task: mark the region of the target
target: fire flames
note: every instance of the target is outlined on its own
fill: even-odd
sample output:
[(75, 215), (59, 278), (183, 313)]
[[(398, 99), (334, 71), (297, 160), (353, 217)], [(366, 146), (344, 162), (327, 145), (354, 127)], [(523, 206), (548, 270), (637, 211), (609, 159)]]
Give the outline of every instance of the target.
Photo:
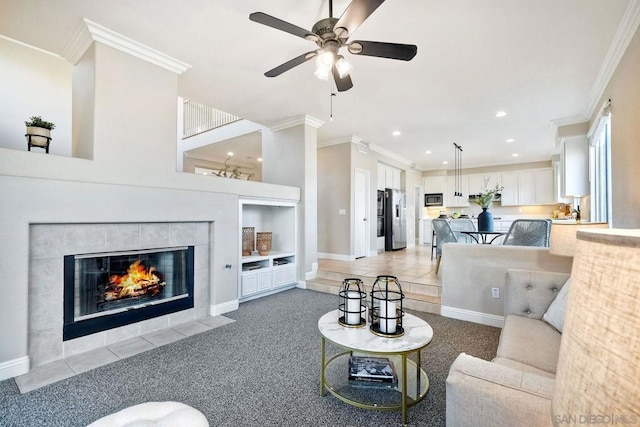
[(110, 276), (108, 288), (104, 294), (106, 300), (108, 301), (145, 295), (153, 297), (161, 293), (166, 283), (159, 276), (160, 273), (156, 273), (155, 267), (150, 267), (148, 271), (140, 259), (129, 266), (127, 274)]

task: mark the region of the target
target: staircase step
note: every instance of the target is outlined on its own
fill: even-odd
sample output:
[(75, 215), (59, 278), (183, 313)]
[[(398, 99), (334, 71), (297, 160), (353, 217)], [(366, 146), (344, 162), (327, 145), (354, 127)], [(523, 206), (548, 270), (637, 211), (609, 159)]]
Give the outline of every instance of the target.
[[(440, 288), (438, 287), (436, 296), (414, 291), (421, 288), (431, 286), (405, 282), (402, 284), (405, 295), (405, 299), (403, 303), (404, 307), (408, 309), (436, 314), (440, 314), (441, 303)], [(306, 280), (306, 288), (315, 291), (337, 295), (344, 279), (344, 274), (339, 280), (334, 280), (321, 277), (311, 280)], [(349, 276), (355, 278), (359, 278), (363, 280), (365, 291), (370, 292), (373, 283), (376, 278), (366, 277)]]

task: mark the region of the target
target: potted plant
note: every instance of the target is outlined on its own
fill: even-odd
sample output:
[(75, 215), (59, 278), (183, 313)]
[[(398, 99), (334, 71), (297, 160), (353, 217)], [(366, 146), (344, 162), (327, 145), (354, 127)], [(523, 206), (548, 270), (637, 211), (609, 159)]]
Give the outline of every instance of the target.
[(478, 216), (478, 231), (486, 231), (490, 232), (493, 231), (493, 216), (488, 210), (496, 195), (502, 191), (503, 187), (498, 184), (496, 184), (494, 188), (488, 190), (488, 179), (484, 179), (483, 190), (474, 201), (482, 208), (482, 212)]
[(51, 130), (55, 129), (55, 124), (44, 120), (39, 116), (32, 116), (25, 122), (26, 128), (26, 136), (28, 144), (28, 150), (30, 151), (31, 147), (34, 146), (45, 148), (47, 153), (49, 152), (49, 146), (51, 138)]

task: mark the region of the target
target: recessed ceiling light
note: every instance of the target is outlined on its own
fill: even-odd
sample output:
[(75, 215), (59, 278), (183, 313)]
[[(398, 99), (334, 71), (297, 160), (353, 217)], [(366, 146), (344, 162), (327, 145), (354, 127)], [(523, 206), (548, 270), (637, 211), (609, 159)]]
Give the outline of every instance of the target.
[(519, 154), (518, 153), (514, 153), (513, 155), (512, 153), (512, 157), (519, 157)]
[(425, 154), (426, 152), (426, 154), (430, 154), (433, 152), (430, 150), (426, 150)]
[(446, 164), (444, 165), (448, 164), (448, 161), (443, 161), (443, 164)]
[(495, 117), (499, 118), (504, 117), (508, 114), (507, 113), (503, 111), (498, 111), (495, 115)]
[(515, 139), (511, 138), (510, 138), (505, 141), (508, 143), (516, 142), (515, 141)]
[(401, 131), (395, 130), (397, 131), (393, 131), (392, 134), (393, 136), (397, 136), (401, 135)]
[(264, 160), (262, 158), (258, 158), (257, 160), (258, 162), (262, 162)]

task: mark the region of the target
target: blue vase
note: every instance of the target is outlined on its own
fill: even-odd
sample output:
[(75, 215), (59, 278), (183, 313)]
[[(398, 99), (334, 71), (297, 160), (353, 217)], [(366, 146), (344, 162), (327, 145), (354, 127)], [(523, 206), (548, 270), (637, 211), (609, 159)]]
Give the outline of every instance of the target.
[(482, 212), (478, 216), (478, 231), (490, 232), (494, 232), (494, 224), (493, 217), (492, 213), (488, 211), (488, 208), (482, 208)]

